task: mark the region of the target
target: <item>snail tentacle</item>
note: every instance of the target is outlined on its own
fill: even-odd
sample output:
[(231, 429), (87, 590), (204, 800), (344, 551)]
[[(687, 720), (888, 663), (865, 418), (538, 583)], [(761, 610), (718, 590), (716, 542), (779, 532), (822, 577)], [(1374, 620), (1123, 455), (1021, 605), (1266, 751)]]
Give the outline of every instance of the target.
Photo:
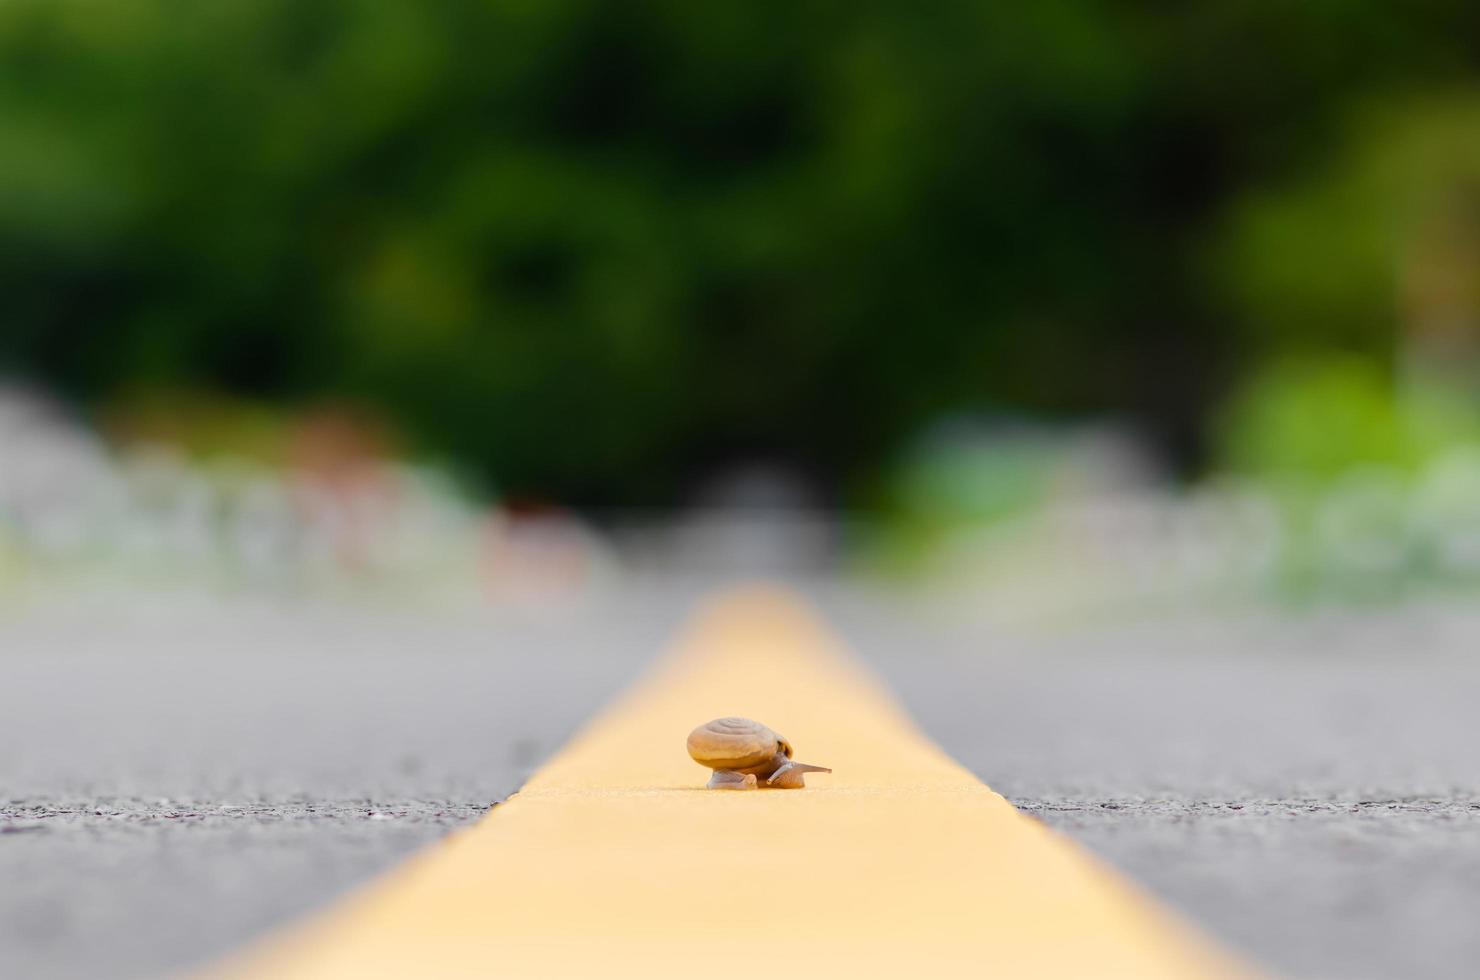
[(810, 772), (832, 772), (830, 768), (797, 762), (788, 761), (771, 774), (767, 781), (767, 785), (783, 788), (805, 788), (804, 774)]

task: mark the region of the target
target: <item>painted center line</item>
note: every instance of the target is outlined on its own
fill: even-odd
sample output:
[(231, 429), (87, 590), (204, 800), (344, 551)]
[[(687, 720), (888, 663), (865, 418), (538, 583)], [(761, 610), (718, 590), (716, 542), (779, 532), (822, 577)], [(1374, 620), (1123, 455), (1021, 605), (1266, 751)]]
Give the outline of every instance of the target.
[[(725, 595), (708, 605), (651, 674), (590, 725), (508, 802), (321, 915), (268, 940), (225, 966), (224, 975), (271, 978), (406, 977), (626, 977), (957, 976), (1127, 978), (1250, 976), (1246, 969), (1081, 850), (1012, 807), (922, 736), (892, 700), (799, 601), (778, 590), (755, 589)], [(705, 791), (708, 772), (688, 758), (684, 738), (697, 724), (729, 714), (757, 719), (788, 737), (800, 760), (833, 767), (800, 790)]]

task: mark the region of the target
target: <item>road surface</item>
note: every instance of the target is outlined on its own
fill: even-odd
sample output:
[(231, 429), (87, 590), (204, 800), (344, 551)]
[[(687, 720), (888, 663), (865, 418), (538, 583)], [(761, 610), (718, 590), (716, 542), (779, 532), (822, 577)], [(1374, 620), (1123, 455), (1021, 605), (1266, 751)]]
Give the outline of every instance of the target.
[[(467, 610), (275, 605), (233, 602), (100, 603), (0, 609), (0, 977), (152, 976), (206, 960), (328, 901), (501, 800), (664, 643), (700, 590), (693, 584), (637, 586), (621, 594), (570, 604)], [(1456, 606), (1210, 618), (1175, 615), (1007, 628), (853, 589), (813, 587), (822, 610), (944, 748), (1021, 807), (1084, 843), (1214, 935), (1279, 973), (1299, 977), (1469, 978), (1480, 959), (1480, 734), (1480, 616)]]

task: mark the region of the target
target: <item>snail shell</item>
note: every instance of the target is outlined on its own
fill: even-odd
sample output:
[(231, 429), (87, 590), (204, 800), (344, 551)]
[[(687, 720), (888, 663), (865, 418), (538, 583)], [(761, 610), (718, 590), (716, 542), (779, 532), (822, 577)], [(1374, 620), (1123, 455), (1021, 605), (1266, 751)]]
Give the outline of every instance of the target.
[(779, 766), (778, 755), (785, 759), (790, 758), (793, 749), (785, 739), (763, 724), (742, 717), (724, 717), (709, 722), (694, 729), (688, 736), (687, 746), (690, 756), (698, 763), (712, 769), (754, 774), (769, 773)]
[(742, 717), (724, 717), (709, 722), (694, 729), (688, 736), (687, 747), (690, 755), (696, 762), (716, 771), (709, 784), (713, 788), (748, 788), (760, 782), (786, 788), (804, 787), (803, 773), (816, 771), (831, 772), (826, 768), (791, 762), (793, 748), (785, 738), (763, 724)]

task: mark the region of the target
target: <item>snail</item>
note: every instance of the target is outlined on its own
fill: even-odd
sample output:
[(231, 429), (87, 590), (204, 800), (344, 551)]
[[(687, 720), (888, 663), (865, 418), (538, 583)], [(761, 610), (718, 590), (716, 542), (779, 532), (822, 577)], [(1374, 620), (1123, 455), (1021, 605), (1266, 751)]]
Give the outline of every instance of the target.
[(754, 789), (763, 779), (766, 786), (781, 788), (803, 788), (805, 772), (832, 772), (829, 768), (791, 761), (793, 748), (787, 740), (766, 726), (746, 718), (725, 717), (713, 720), (694, 729), (688, 736), (687, 749), (693, 760), (715, 771), (707, 784), (710, 789)]

